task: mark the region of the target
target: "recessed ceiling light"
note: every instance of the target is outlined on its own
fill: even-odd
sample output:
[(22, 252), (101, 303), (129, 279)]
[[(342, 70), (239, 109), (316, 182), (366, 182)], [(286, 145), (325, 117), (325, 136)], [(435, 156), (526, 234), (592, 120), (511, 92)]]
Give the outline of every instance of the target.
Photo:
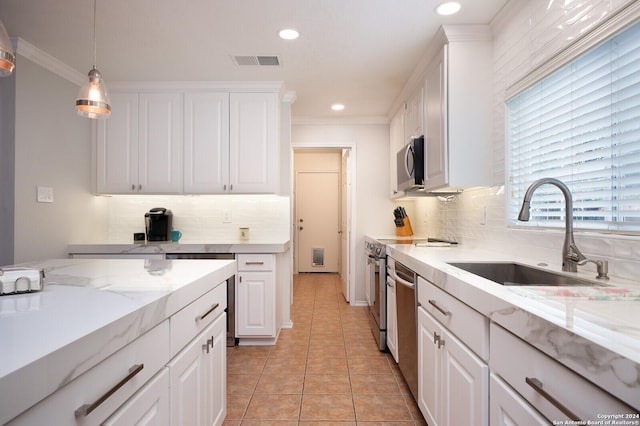
[(454, 14), (458, 12), (459, 11), (461, 7), (460, 3), (453, 1), (449, 1), (441, 3), (440, 3), (435, 9), (438, 14), (441, 15), (445, 16)]
[(345, 106), (342, 104), (333, 104), (331, 107), (332, 110), (335, 111), (341, 111), (345, 109)]
[(289, 40), (293, 40), (298, 38), (299, 37), (299, 33), (297, 30), (293, 29), (283, 29), (278, 32), (278, 34), (282, 39)]

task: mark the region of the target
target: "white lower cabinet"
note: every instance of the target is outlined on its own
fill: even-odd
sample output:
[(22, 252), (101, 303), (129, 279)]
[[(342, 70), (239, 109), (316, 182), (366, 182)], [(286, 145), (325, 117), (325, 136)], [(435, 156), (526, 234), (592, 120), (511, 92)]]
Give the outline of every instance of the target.
[(395, 280), (389, 279), (387, 281), (387, 293), (386, 304), (387, 310), (386, 314), (387, 318), (387, 324), (386, 328), (387, 332), (387, 346), (395, 361), (398, 362), (398, 338), (397, 319), (396, 296)]
[(490, 426), (513, 426), (517, 425), (530, 426), (539, 425), (541, 426), (548, 425), (549, 422), (498, 376), (491, 372), (490, 379)]
[(169, 378), (168, 369), (165, 367), (141, 389), (100, 426), (169, 426)]
[(171, 411), (170, 415), (171, 425), (189, 425), (198, 426), (221, 425), (225, 417), (226, 357), (226, 315), (221, 315), (201, 333), (186, 346), (169, 364)]
[[(532, 407), (550, 422), (560, 422), (564, 424), (588, 424), (585, 422), (601, 420), (601, 416), (606, 413), (638, 415), (636, 411), (576, 373), (496, 324), (492, 322), (490, 332), (490, 360), (491, 372), (501, 377), (517, 394), (518, 404)], [(515, 424), (526, 425), (533, 424), (518, 420)], [(506, 407), (508, 404), (499, 404)]]
[(425, 310), (421, 306), (418, 310), (418, 365), (419, 379), (418, 384), (419, 406), (429, 426), (488, 425), (488, 365), (476, 355)]
[[(268, 337), (273, 339), (276, 335), (275, 288), (275, 254), (238, 254), (237, 259), (236, 308), (236, 338), (263, 338)], [(252, 343), (259, 343), (252, 340)]]

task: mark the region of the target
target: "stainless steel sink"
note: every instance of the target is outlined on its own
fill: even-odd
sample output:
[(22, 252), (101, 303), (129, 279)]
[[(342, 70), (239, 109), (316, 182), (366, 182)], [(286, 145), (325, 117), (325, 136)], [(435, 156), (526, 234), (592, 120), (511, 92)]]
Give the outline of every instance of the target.
[(471, 273), (503, 285), (510, 286), (598, 286), (607, 285), (571, 276), (563, 273), (556, 273), (516, 263), (504, 262), (463, 262), (459, 263), (449, 263), (449, 265), (459, 268)]

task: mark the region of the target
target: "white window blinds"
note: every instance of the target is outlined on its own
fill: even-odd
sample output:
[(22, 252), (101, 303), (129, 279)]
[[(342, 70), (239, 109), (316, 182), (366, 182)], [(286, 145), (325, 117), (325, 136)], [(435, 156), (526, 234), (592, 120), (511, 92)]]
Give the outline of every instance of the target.
[[(507, 141), (509, 165), (509, 192), (508, 215), (514, 225), (526, 190), (534, 180), (545, 177), (554, 177), (567, 184), (573, 195), (573, 216), (576, 228), (622, 231), (640, 231), (640, 22), (588, 51), (511, 99), (507, 103)], [(555, 186), (543, 185), (534, 194), (531, 204), (531, 221), (519, 225), (559, 227), (564, 226), (564, 201), (559, 190)]]

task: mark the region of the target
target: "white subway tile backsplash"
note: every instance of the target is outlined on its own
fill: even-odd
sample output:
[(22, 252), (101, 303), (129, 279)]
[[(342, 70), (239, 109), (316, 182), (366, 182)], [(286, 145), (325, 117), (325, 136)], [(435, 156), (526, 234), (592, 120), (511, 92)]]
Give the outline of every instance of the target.
[[(283, 239), (290, 235), (290, 198), (271, 195), (227, 195), (181, 196), (142, 195), (139, 196), (113, 196), (110, 200), (109, 242), (114, 243), (130, 242), (134, 232), (145, 232), (144, 214), (154, 207), (166, 207), (173, 212), (173, 227), (182, 231), (184, 242), (212, 242), (223, 240), (238, 240), (239, 226), (250, 226), (250, 238), (254, 240)], [(225, 212), (230, 214), (230, 223), (225, 223)]]

